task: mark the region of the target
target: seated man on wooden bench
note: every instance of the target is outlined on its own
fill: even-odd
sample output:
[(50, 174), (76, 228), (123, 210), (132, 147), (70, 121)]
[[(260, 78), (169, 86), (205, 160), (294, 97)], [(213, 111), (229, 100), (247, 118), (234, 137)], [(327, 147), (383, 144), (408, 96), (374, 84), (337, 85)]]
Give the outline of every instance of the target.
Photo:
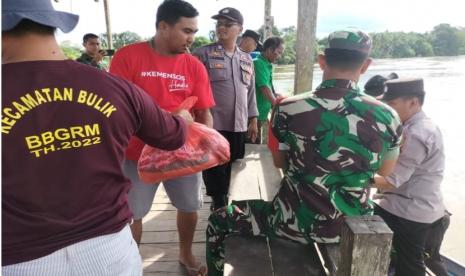
[(386, 175), (390, 173), (397, 159), (401, 139), (402, 125), (396, 113), (389, 107), (370, 96), (363, 94), (357, 85), (358, 77), (365, 72), (370, 64), (371, 38), (359, 30), (350, 29), (333, 32), (328, 39), (329, 45), (324, 54), (319, 55), (319, 64), (323, 71), (323, 82), (315, 91), (287, 98), (276, 106), (272, 118), (272, 134), (277, 139), (276, 143), (270, 142), (275, 165), (285, 170), (279, 191), (271, 202), (259, 200), (238, 201), (213, 213), (208, 219), (206, 252), (209, 275), (223, 275), (224, 263), (224, 238), (231, 234), (252, 235), (264, 235), (270, 238), (284, 238), (304, 244), (316, 243), (338, 243), (344, 216), (355, 216), (372, 214), (372, 205), (366, 190), (375, 174)]

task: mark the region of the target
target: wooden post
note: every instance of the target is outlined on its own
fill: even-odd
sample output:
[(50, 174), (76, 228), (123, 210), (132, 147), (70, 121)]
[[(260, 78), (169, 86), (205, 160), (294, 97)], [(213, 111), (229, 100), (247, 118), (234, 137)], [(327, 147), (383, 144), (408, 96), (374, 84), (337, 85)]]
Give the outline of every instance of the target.
[(341, 257), (337, 272), (337, 276), (354, 276), (359, 275), (382, 276), (387, 275), (390, 259), (390, 252), (393, 233), (379, 216), (359, 216), (357, 217), (346, 217), (342, 232), (340, 248)]
[(109, 10), (109, 5), (108, 0), (104, 0), (104, 5), (105, 17), (107, 34), (108, 48), (109, 49), (113, 49), (112, 35), (111, 30), (111, 26)]
[(263, 41), (272, 36), (273, 19), (271, 15), (271, 0), (265, 0), (265, 7), (264, 12), (265, 10), (264, 17), (264, 34)]
[(314, 54), (316, 50), (316, 39), (315, 35), (316, 31), (317, 14), (318, 0), (298, 0), (298, 19), (297, 30), (296, 53), (294, 92), (296, 94), (312, 90), (313, 69), (314, 61)]

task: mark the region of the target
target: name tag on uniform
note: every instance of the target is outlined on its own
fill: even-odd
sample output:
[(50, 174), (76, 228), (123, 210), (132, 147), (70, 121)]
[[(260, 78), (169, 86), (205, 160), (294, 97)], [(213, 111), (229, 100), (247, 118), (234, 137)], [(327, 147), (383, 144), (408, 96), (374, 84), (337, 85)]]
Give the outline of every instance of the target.
[(221, 69), (225, 68), (225, 64), (224, 63), (214, 62), (210, 62), (210, 67), (213, 68), (217, 69)]
[(211, 51), (213, 52), (209, 52), (208, 55), (209, 58), (223, 58), (224, 56), (223, 52), (219, 51)]

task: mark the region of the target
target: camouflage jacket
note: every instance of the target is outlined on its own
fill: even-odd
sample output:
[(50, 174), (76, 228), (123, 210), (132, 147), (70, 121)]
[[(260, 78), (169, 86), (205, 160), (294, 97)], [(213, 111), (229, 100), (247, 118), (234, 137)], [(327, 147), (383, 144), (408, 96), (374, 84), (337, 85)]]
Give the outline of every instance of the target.
[(82, 53), (82, 55), (76, 59), (76, 61), (81, 63), (89, 65), (95, 67), (99, 69), (105, 69), (98, 63), (94, 62), (92, 57), (86, 53)]
[(288, 166), (285, 170), (281, 188), (273, 203), (274, 215), (271, 223), (279, 229), (280, 235), (298, 235), (303, 233), (305, 239), (311, 239), (320, 242), (338, 242), (344, 214), (348, 216), (371, 214), (372, 205), (367, 196), (367, 188), (376, 171), (378, 171), (387, 153), (397, 154), (401, 140), (402, 126), (396, 112), (388, 106), (361, 92), (354, 82), (346, 80), (325, 80), (315, 91), (287, 98), (277, 106), (272, 119), (272, 130), (279, 142), (280, 150), (287, 150)]

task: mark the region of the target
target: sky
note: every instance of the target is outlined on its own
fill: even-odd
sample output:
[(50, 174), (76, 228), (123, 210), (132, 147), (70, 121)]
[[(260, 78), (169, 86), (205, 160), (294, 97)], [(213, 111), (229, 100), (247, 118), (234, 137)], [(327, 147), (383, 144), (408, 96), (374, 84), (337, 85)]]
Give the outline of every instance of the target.
[[(453, 26), (465, 27), (465, 17), (463, 11), (462, 0), (321, 0), (318, 3), (317, 37), (322, 38), (335, 29), (349, 27), (356, 27), (367, 32), (398, 31), (405, 31), (424, 32), (431, 31), (433, 27), (441, 23), (447, 23)], [(152, 37), (155, 32), (155, 21), (156, 9), (163, 0), (108, 0), (110, 9), (112, 33), (130, 31), (137, 33), (144, 38)], [(199, 12), (198, 22), (199, 30), (198, 35), (208, 36), (209, 31), (214, 29), (214, 20), (210, 18), (222, 8), (229, 6), (240, 10), (244, 17), (244, 29), (257, 29), (263, 24), (264, 14), (264, 0), (188, 0)], [(68, 40), (79, 45), (84, 34), (89, 33), (101, 34), (106, 32), (103, 4), (103, 0), (61, 0), (57, 2), (53, 1), (55, 9), (80, 14), (80, 19), (76, 28), (69, 34), (58, 33), (58, 38), (60, 42)], [(298, 0), (272, 0), (272, 14), (276, 27), (281, 28), (297, 25), (297, 12)]]

